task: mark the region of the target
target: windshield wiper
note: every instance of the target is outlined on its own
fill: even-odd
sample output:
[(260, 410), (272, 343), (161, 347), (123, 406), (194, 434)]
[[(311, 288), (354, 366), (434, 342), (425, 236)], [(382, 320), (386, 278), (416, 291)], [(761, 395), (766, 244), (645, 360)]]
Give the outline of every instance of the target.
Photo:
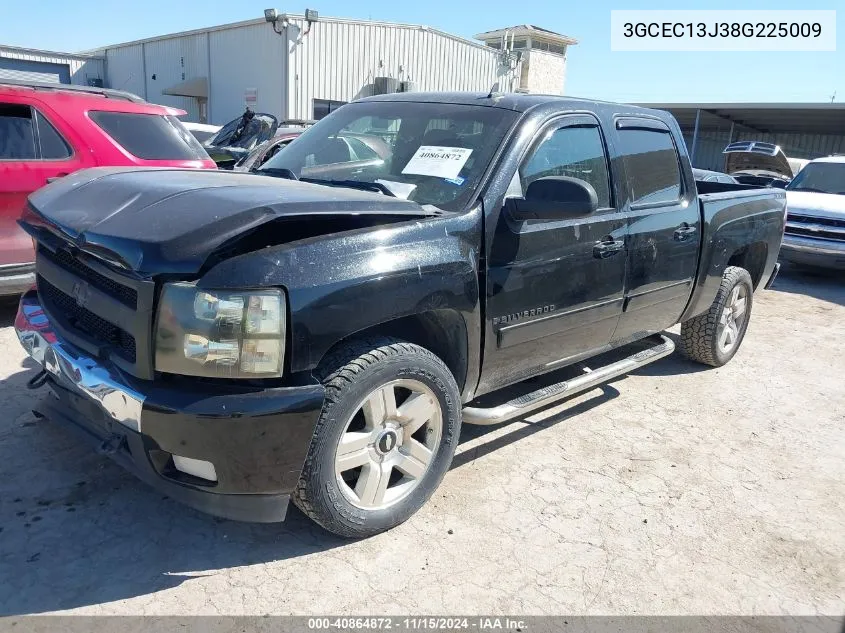
[(261, 167), (263, 168), (253, 169), (253, 173), (294, 180), (300, 180), (292, 170), (285, 168)]
[(395, 193), (386, 186), (380, 183), (374, 182), (368, 182), (352, 180), (338, 180), (307, 178), (300, 178), (301, 181), (309, 183), (357, 189), (374, 192), (378, 192), (391, 197), (397, 197)]

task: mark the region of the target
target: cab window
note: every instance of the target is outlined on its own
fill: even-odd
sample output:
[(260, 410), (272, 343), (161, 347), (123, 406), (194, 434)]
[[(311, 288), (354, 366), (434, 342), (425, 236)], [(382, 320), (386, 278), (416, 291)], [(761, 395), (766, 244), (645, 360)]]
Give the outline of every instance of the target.
[(519, 174), (523, 193), (530, 183), (539, 178), (553, 176), (565, 176), (582, 180), (590, 184), (596, 192), (599, 208), (607, 208), (611, 207), (607, 157), (601, 133), (597, 125), (574, 125), (548, 131), (523, 164)]

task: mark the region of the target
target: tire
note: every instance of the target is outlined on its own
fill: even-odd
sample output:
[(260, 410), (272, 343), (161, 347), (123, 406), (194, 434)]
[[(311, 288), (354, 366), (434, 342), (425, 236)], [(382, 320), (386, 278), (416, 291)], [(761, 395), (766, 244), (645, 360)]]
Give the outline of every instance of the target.
[[(716, 367), (722, 366), (732, 359), (738, 350), (744, 338), (750, 318), (753, 300), (753, 284), (749, 273), (744, 268), (729, 266), (725, 271), (715, 299), (708, 311), (682, 323), (681, 330), (681, 350), (691, 360)], [(744, 311), (737, 317), (736, 299), (743, 294), (745, 299)], [(735, 329), (730, 327), (726, 308), (730, 302), (732, 306), (731, 312)], [(730, 347), (725, 347), (726, 338), (730, 339)], [(726, 334), (725, 329), (731, 330)]]
[(459, 391), (451, 372), (437, 356), (420, 346), (388, 338), (372, 338), (352, 343), (330, 354), (315, 372), (326, 388), (325, 399), (293, 500), (306, 515), (327, 530), (342, 537), (363, 538), (393, 528), (408, 519), (428, 500), (450, 467), (459, 436), (461, 421), (461, 404)]

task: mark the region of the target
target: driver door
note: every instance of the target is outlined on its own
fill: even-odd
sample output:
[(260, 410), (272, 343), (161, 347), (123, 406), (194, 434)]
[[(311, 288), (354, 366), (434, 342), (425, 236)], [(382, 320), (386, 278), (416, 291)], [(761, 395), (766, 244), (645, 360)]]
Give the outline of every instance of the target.
[(478, 392), (483, 393), (568, 364), (609, 344), (622, 312), (626, 256), (625, 250), (626, 218), (620, 213), (610, 184), (608, 156), (604, 136), (598, 121), (590, 115), (569, 115), (556, 119), (541, 130), (515, 176), (508, 197), (521, 196), (532, 181), (545, 176), (568, 176), (586, 181), (595, 188), (600, 208), (589, 216), (565, 219), (514, 221), (503, 208), (488, 254), (486, 343), (482, 374)]

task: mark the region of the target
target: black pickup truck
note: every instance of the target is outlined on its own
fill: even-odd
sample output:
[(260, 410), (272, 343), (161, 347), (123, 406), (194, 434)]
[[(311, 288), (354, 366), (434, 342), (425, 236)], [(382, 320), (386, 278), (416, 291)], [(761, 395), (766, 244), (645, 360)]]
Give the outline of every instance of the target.
[[(349, 537), (368, 536), (403, 522), (427, 500), (449, 469), (463, 423), (496, 424), (515, 419), (671, 353), (675, 346), (661, 331), (681, 322), (680, 346), (691, 359), (719, 367), (731, 359), (743, 341), (755, 293), (773, 280), (785, 219), (784, 191), (695, 181), (680, 130), (670, 114), (631, 106), (535, 95), (415, 94), (376, 96), (345, 105), (306, 131), (254, 174), (146, 169), (92, 169), (69, 176), (33, 194), (21, 223), (37, 243), (37, 288), (23, 296), (16, 322), (17, 335), (30, 355), (43, 366), (29, 386), (48, 385), (52, 394), (38, 402), (35, 413), (79, 429), (106, 453), (167, 495), (212, 514), (249, 521), (282, 521), (290, 499), (327, 530)], [(593, 357), (590, 370), (559, 383), (537, 377)], [(504, 402), (501, 389), (507, 386), (518, 395)], [(390, 149), (376, 156), (375, 143)]]

